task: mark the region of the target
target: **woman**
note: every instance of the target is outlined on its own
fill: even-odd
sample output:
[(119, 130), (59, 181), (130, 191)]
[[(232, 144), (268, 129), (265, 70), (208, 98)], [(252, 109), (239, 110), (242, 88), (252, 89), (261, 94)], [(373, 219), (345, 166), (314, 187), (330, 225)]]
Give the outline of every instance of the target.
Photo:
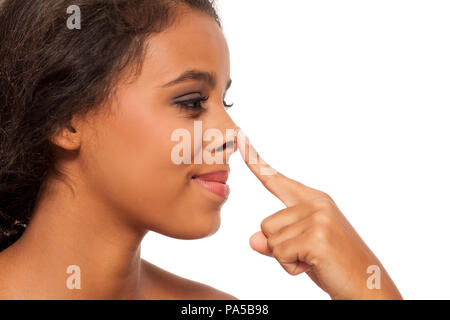
[[(251, 246), (258, 252), (274, 257), (287, 272), (294, 275), (304, 272), (334, 299), (401, 299), (400, 294), (381, 264), (345, 219), (329, 196), (273, 171), (259, 157), (255, 164), (238, 135), (227, 135), (239, 129), (227, 113), (226, 92), (231, 84), (229, 54), (218, 16), (209, 0), (74, 0), (75, 10), (70, 12), (64, 0), (29, 1), (3, 0), (0, 14), (0, 243), (0, 299), (235, 299), (231, 295), (206, 285), (176, 276), (140, 258), (140, 242), (149, 230), (180, 239), (198, 239), (215, 233), (220, 225), (220, 210), (227, 196), (228, 159), (238, 146), (249, 167), (268, 189), (283, 201), (288, 207), (263, 220), (260, 231), (251, 238)], [(174, 139), (174, 133), (180, 131), (195, 136), (199, 121), (204, 131), (210, 129), (223, 134), (211, 143), (192, 141), (179, 154), (183, 161), (174, 161), (174, 152), (180, 140)], [(372, 266), (380, 270), (377, 288), (369, 287), (367, 269)], [(200, 151), (221, 160), (210, 163), (194, 161)], [(80, 277), (71, 288), (68, 278), (73, 269)], [(78, 26), (70, 29), (68, 19), (77, 19), (75, 8), (79, 9)]]

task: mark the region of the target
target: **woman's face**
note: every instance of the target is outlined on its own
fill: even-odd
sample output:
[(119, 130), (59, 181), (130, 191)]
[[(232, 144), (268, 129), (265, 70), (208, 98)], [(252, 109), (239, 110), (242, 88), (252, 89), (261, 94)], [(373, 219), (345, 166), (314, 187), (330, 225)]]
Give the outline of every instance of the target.
[[(230, 82), (230, 67), (228, 47), (221, 29), (212, 18), (201, 12), (186, 10), (171, 27), (149, 39), (149, 45), (141, 73), (136, 80), (119, 86), (113, 100), (108, 107), (113, 112), (99, 112), (89, 118), (90, 126), (82, 125), (80, 161), (83, 178), (87, 186), (99, 199), (111, 205), (113, 214), (120, 215), (137, 226), (176, 238), (191, 239), (208, 236), (216, 232), (220, 224), (220, 209), (226, 199), (204, 188), (191, 177), (217, 170), (229, 171), (227, 158), (235, 149), (235, 145), (226, 143), (235, 140), (226, 135), (226, 129), (238, 130), (224, 107), (227, 88)], [(186, 140), (191, 150), (191, 156), (186, 149), (179, 153), (185, 160), (190, 159), (190, 163), (176, 164), (173, 158), (173, 149), (183, 141), (170, 139), (175, 132), (189, 133), (191, 141)], [(201, 132), (194, 134), (194, 121), (201, 121), (202, 130), (216, 128), (222, 133), (223, 138), (202, 142)], [(208, 164), (202, 159), (200, 163), (194, 164), (194, 158), (202, 150), (206, 155), (208, 146), (216, 151), (211, 154), (224, 160), (220, 163)], [(177, 103), (185, 101), (187, 106), (206, 108), (203, 112), (197, 109), (182, 109)], [(194, 70), (190, 77), (173, 82), (186, 72)], [(196, 101), (203, 97), (209, 97), (206, 102)], [(201, 144), (194, 145), (196, 138)]]

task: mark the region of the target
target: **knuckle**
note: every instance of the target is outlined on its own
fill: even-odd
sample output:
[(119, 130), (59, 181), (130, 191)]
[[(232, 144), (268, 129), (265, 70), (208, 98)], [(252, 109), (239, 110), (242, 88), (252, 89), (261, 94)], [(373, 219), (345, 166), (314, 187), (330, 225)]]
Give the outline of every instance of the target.
[(318, 197), (311, 202), (313, 202), (313, 206), (317, 211), (322, 210), (328, 210), (332, 208), (333, 208), (333, 204), (332, 200), (329, 199), (324, 197)]
[(303, 261), (308, 264), (312, 266), (320, 266), (321, 262), (321, 257), (324, 256), (324, 251), (326, 254), (327, 250), (324, 245), (320, 242), (315, 241), (314, 237), (312, 236), (311, 235), (311, 231), (309, 236), (303, 241), (302, 245), (305, 251), (303, 255)]
[(272, 236), (268, 238), (267, 241), (267, 245), (269, 249), (273, 251), (275, 247), (276, 243), (276, 239)]
[(276, 247), (272, 249), (272, 254), (274, 258), (278, 260), (280, 256), (279, 249), (279, 247)]
[(265, 233), (269, 231), (268, 229), (269, 229), (270, 220), (269, 218), (265, 218), (264, 221), (263, 219), (260, 225), (261, 229)]
[(315, 245), (316, 246), (322, 246), (329, 243), (329, 234), (328, 229), (323, 227), (324, 226), (316, 226), (313, 231), (311, 236), (311, 240)]
[(331, 196), (326, 193), (327, 192), (319, 191), (319, 193), (320, 197), (328, 200), (332, 200)]
[(273, 256), (278, 260), (282, 260), (285, 255), (286, 249), (286, 248), (284, 244), (281, 244), (273, 248)]
[(333, 216), (331, 211), (326, 210), (322, 210), (313, 214), (314, 221), (315, 225), (328, 226), (330, 226), (333, 222)]

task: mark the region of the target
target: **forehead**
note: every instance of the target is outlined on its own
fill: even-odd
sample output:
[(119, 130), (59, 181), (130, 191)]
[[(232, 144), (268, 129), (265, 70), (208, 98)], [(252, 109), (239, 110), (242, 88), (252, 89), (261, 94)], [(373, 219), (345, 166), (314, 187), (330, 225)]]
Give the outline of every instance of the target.
[(230, 72), (229, 51), (225, 38), (221, 29), (214, 19), (204, 13), (199, 11), (185, 9), (178, 17), (174, 24), (162, 32), (150, 37), (147, 52), (143, 66), (142, 75), (146, 81), (154, 86), (160, 86), (174, 79), (174, 78), (187, 70), (196, 69), (214, 73), (218, 75), (218, 81), (228, 81)]

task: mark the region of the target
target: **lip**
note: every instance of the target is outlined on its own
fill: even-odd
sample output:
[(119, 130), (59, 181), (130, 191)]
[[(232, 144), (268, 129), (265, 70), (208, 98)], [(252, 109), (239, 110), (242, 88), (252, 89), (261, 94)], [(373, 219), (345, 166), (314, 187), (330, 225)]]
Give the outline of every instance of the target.
[(230, 192), (230, 187), (226, 184), (227, 178), (228, 180), (229, 171), (223, 170), (218, 171), (214, 171), (203, 174), (200, 174), (192, 176), (192, 179), (202, 187), (207, 190), (219, 196), (223, 199), (227, 199)]
[(207, 181), (219, 182), (224, 184), (226, 183), (228, 178), (229, 172), (225, 170), (218, 170), (216, 171), (212, 171), (207, 173), (201, 174), (193, 175), (192, 179), (201, 179)]

